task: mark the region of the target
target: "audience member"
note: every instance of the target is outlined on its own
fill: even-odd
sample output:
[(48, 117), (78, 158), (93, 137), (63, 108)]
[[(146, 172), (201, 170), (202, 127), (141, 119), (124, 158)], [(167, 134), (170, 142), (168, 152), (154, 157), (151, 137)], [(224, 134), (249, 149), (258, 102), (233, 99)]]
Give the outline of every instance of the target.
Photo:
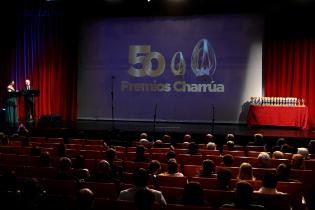
[(159, 140), (159, 139), (155, 141), (154, 142), (152, 145), (152, 147), (157, 148), (162, 148), (162, 144), (163, 144), (162, 140)]
[(188, 145), (188, 154), (193, 155), (197, 155), (198, 153), (198, 144), (197, 144), (194, 142), (190, 142)]
[(108, 148), (105, 153), (105, 158), (108, 162), (110, 165), (111, 170), (110, 171), (110, 176), (114, 178), (120, 179), (122, 176), (123, 169), (122, 167), (117, 165), (114, 161), (116, 157), (116, 150), (113, 148)]
[(51, 157), (49, 152), (47, 151), (45, 151), (41, 153), (39, 160), (39, 166), (42, 167), (51, 167)]
[(176, 158), (176, 154), (175, 151), (171, 150), (170, 151), (166, 153), (166, 157), (167, 161), (168, 161), (173, 158)]
[(72, 174), (76, 177), (81, 180), (86, 180), (90, 177), (90, 173), (89, 169), (85, 167), (85, 159), (83, 155), (80, 155), (76, 156), (73, 169), (72, 172)]
[(205, 135), (205, 141), (204, 139), (205, 143), (206, 144), (207, 144), (211, 142), (214, 142), (214, 138), (212, 134), (208, 133)]
[(279, 138), (276, 143), (276, 145), (271, 149), (274, 151), (276, 151), (279, 150), (277, 151), (281, 150), (282, 146), (283, 145), (287, 143), (285, 139), (286, 138)]
[(224, 168), (220, 169), (217, 173), (217, 178), (218, 184), (216, 188), (218, 190), (230, 190), (231, 188), (230, 181), (232, 177), (232, 173), (229, 169)]
[(229, 154), (225, 154), (222, 159), (224, 166), (228, 167), (232, 167), (234, 162), (234, 158), (233, 155)]
[(172, 158), (170, 159), (169, 159), (167, 168), (168, 170), (168, 171), (160, 174), (158, 175), (164, 176), (168, 176), (181, 177), (185, 176), (182, 173), (178, 172), (178, 165), (176, 159)]
[(74, 180), (79, 181), (76, 177), (71, 174), (72, 167), (72, 163), (70, 158), (66, 157), (61, 157), (59, 160), (58, 172), (56, 178), (56, 179), (65, 180)]
[(22, 185), (21, 192), (21, 200), (19, 204), (21, 209), (36, 210), (45, 209), (45, 206), (44, 206), (42, 201), (45, 196), (46, 193), (41, 185), (39, 180), (36, 178), (26, 178)]
[(95, 197), (93, 191), (88, 188), (83, 188), (81, 189), (80, 189), (76, 196), (76, 202), (78, 210), (92, 210), (94, 206), (95, 201)]
[(210, 178), (214, 178), (218, 175), (215, 174), (215, 163), (211, 160), (209, 159), (205, 159), (207, 160), (204, 160), (202, 165), (202, 169), (198, 175), (198, 176), (203, 177)]
[(200, 206), (205, 205), (203, 188), (199, 182), (189, 182), (185, 187), (180, 203), (183, 205), (198, 206)]
[(263, 135), (260, 133), (255, 133), (253, 136), (253, 140), (255, 145), (260, 146), (264, 146), (265, 144)]
[(303, 155), (299, 154), (293, 154), (292, 159), (291, 157), (291, 161), (292, 169), (303, 169), (301, 170), (305, 169), (304, 162), (304, 160)]
[(284, 155), (283, 152), (277, 150), (273, 152), (272, 155), (272, 159), (284, 159)]
[(155, 176), (159, 174), (161, 169), (161, 165), (159, 161), (157, 160), (152, 160), (149, 165), (148, 169), (147, 170), (148, 174), (150, 174)]
[(309, 153), (308, 149), (304, 147), (299, 147), (301, 148), (297, 148), (297, 154), (301, 154), (302, 155), (304, 160), (306, 160), (310, 159)]
[(216, 150), (216, 144), (213, 142), (209, 142), (208, 144), (207, 142), (206, 149), (209, 150)]
[(260, 205), (252, 204), (252, 202), (253, 188), (251, 184), (245, 181), (240, 181), (236, 184), (235, 191), (235, 199), (234, 203), (221, 205), (223, 206), (221, 207), (228, 208), (247, 209), (264, 209), (264, 206)]
[(57, 156), (60, 157), (66, 157), (67, 156), (66, 153), (66, 145), (62, 143), (61, 143), (57, 145)]
[(234, 141), (230, 140), (228, 141), (227, 141), (226, 145), (228, 150), (231, 151), (235, 150), (234, 149), (235, 144)]
[(278, 182), (277, 178), (275, 174), (274, 174), (267, 173), (263, 175), (262, 184), (262, 185), (258, 191), (257, 191), (258, 193), (273, 194), (285, 194), (276, 190), (277, 182)]
[(289, 145), (289, 144), (286, 143), (281, 146), (281, 151), (284, 153), (293, 153), (293, 154), (297, 152), (297, 149), (294, 147)]
[(259, 169), (260, 168), (267, 168), (269, 163), (270, 155), (266, 152), (260, 152), (257, 158), (259, 166), (258, 164)]
[(135, 205), (137, 210), (149, 210), (153, 209), (154, 204), (155, 200), (155, 196), (153, 192), (149, 189), (143, 188), (145, 189), (140, 189), (135, 193), (134, 200)]
[(315, 140), (310, 140), (310, 141), (308, 145), (308, 149), (310, 154), (315, 154)]
[(147, 186), (148, 182), (148, 178), (149, 178), (148, 174), (146, 170), (142, 168), (140, 168), (135, 171), (133, 175), (134, 183), (135, 186), (125, 190), (121, 191), (119, 195), (118, 200), (133, 201), (134, 201), (135, 197), (135, 194), (140, 190), (146, 189), (151, 191), (154, 194), (156, 203), (160, 203), (161, 205), (166, 206), (166, 201), (162, 193), (159, 191), (153, 189), (149, 189)]
[(147, 158), (145, 155), (145, 147), (142, 145), (137, 145), (136, 150), (136, 157), (134, 161), (135, 162), (149, 162), (148, 156)]
[(172, 138), (171, 137), (170, 135), (166, 134), (164, 135), (163, 135), (162, 139), (161, 139), (163, 143), (171, 143)]
[(255, 180), (255, 177), (253, 175), (253, 169), (250, 163), (245, 163), (245, 162), (241, 164), (239, 168), (239, 172), (237, 178), (239, 180)]
[(280, 163), (282, 164), (279, 164), (276, 170), (276, 176), (278, 181), (289, 182), (296, 182), (298, 181), (290, 178), (291, 166), (284, 163)]

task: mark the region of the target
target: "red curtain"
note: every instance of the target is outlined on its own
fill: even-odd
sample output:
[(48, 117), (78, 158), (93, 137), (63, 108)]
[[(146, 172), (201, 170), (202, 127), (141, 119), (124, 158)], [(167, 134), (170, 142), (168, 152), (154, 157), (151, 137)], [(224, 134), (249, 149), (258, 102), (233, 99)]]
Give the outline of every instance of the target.
[[(22, 89), (26, 78), (31, 79), (31, 84), (35, 89), (39, 89), (40, 93), (39, 97), (35, 97), (35, 108), (38, 120), (43, 115), (61, 115), (63, 120), (68, 121), (75, 121), (77, 116), (77, 71), (75, 63), (76, 55), (76, 49), (74, 41), (75, 37), (71, 36), (75, 31), (67, 21), (64, 15), (57, 12), (27, 13), (26, 12), (21, 15), (17, 15), (15, 24), (16, 28), (12, 31), (12, 36), (16, 37), (12, 42), (13, 47), (7, 52), (10, 55), (8, 60), (5, 61), (8, 68), (4, 69), (0, 74), (1, 78), (8, 81), (11, 79), (15, 80), (17, 89)], [(18, 100), (19, 108), (19, 120), (24, 120), (24, 106), (23, 97)], [(6, 90), (6, 84), (1, 84), (2, 91)]]
[(304, 38), (291, 38), (284, 39), (271, 39), (265, 42), (264, 49), (263, 69), (264, 77), (264, 84), (265, 96), (274, 97), (296, 97), (305, 99), (305, 103), (309, 108), (309, 114), (310, 126), (314, 128), (315, 122), (315, 39), (306, 37)]

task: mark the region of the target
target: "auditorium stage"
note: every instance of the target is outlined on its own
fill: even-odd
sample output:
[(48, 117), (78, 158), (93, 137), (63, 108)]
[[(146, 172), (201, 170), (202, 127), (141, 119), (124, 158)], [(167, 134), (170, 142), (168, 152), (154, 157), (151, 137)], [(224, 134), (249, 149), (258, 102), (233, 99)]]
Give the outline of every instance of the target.
[(222, 124), (216, 123), (213, 127), (211, 123), (190, 123), (168, 122), (156, 122), (154, 126), (154, 122), (122, 121), (115, 121), (83, 120), (79, 120), (73, 123), (66, 123), (62, 122), (58, 123), (42, 124), (38, 123), (34, 126), (28, 126), (32, 135), (38, 136), (42, 135), (49, 136), (83, 138), (91, 138), (98, 139), (102, 138), (108, 140), (113, 140), (129, 142), (138, 138), (139, 134), (146, 131), (151, 139), (157, 139), (161, 138), (163, 134), (171, 134), (172, 137), (180, 141), (185, 133), (191, 134), (193, 139), (198, 141), (202, 141), (205, 134), (209, 132), (214, 134), (217, 139), (224, 142), (224, 138), (227, 133), (233, 133), (236, 137), (237, 140), (251, 140), (254, 133), (262, 133), (266, 140), (275, 142), (278, 138), (283, 137), (293, 144), (305, 147), (310, 139), (315, 139), (315, 128), (306, 129), (302, 129), (286, 127), (274, 127), (262, 126), (250, 128), (245, 124)]

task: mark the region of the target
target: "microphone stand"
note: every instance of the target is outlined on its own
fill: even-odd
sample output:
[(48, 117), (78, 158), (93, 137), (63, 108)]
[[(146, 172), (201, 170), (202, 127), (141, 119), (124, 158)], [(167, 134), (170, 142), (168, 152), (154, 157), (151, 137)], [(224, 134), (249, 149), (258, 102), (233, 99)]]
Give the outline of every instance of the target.
[(114, 81), (115, 77), (113, 75), (111, 78), (111, 107), (112, 123), (112, 128), (113, 132), (115, 130), (115, 126), (114, 113)]
[(214, 134), (214, 130), (215, 116), (215, 108), (213, 104), (212, 105), (212, 125), (211, 132), (213, 136)]
[(155, 136), (156, 128), (156, 123), (157, 109), (157, 104), (155, 104), (154, 112), (153, 121), (153, 136)]

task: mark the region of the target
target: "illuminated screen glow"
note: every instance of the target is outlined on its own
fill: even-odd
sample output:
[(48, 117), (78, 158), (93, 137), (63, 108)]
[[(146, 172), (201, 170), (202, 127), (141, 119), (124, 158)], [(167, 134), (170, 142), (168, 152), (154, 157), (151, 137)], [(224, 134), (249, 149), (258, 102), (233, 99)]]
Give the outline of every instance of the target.
[(112, 95), (113, 97), (114, 117), (118, 120), (133, 120), (152, 121), (156, 107), (157, 121), (191, 122), (208, 122), (212, 120), (212, 111), (214, 106), (216, 122), (239, 123), (244, 121), (244, 105), (251, 96), (262, 96), (262, 46), (263, 24), (262, 18), (258, 16), (223, 15), (215, 16), (177, 17), (106, 18), (90, 20), (82, 24), (80, 35), (80, 48), (78, 82), (78, 119), (107, 120), (112, 119)]

